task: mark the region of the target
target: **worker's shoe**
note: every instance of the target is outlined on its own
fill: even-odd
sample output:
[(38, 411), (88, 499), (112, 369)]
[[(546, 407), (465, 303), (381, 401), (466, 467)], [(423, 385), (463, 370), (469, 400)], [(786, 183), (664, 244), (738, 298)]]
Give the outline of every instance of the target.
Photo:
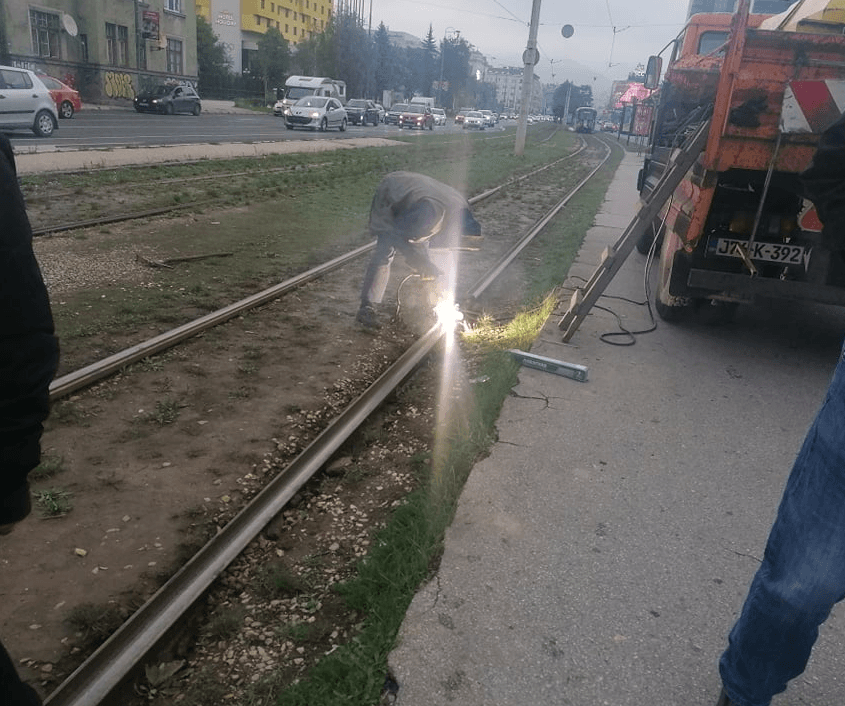
[(366, 328), (373, 330), (376, 330), (380, 328), (380, 324), (374, 308), (372, 305), (362, 304), (356, 316), (356, 321)]

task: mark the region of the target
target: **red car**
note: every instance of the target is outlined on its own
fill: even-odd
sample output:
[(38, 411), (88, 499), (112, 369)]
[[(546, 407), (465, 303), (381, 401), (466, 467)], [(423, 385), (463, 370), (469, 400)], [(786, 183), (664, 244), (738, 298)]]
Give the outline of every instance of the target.
[(39, 75), (39, 77), (49, 91), (56, 105), (58, 114), (60, 118), (68, 119), (72, 118), (75, 112), (81, 110), (82, 106), (78, 91), (58, 80), (52, 77), (45, 75)]
[(427, 128), (433, 131), (434, 123), (434, 117), (430, 109), (426, 105), (410, 103), (401, 113), (398, 122), (400, 129), (406, 126), (412, 129), (416, 127), (423, 129)]

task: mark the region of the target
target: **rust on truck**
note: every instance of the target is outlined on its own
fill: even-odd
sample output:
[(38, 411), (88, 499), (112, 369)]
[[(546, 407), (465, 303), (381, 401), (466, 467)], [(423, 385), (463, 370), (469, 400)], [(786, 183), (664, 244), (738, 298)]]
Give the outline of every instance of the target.
[[(646, 198), (658, 181), (674, 150), (683, 149), (684, 139), (705, 120), (711, 121), (705, 150), (676, 190), (640, 251), (645, 253), (655, 237), (662, 238), (656, 306), (663, 319), (676, 318), (688, 305), (701, 302), (734, 304), (751, 300), (756, 296), (798, 298), (845, 305), (845, 257), (845, 242), (837, 250), (821, 238), (819, 224), (812, 216), (811, 205), (803, 199), (798, 175), (810, 164), (818, 142), (819, 130), (796, 131), (784, 124), (785, 106), (793, 106), (820, 81), (845, 85), (845, 0), (802, 0), (781, 17), (749, 14), (749, 0), (741, 0), (736, 14), (693, 15), (672, 48), (665, 79), (652, 99), (656, 104), (650, 138), (650, 149), (640, 176), (640, 193)], [(823, 122), (838, 118), (842, 108), (834, 105)], [(812, 5), (802, 17), (801, 8)]]

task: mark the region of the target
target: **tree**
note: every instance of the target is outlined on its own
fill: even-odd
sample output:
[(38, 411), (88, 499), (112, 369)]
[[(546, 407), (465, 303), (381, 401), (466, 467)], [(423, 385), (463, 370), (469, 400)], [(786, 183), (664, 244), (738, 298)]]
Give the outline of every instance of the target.
[(393, 79), (395, 74), (396, 60), (395, 48), (390, 41), (386, 26), (381, 22), (378, 27), (374, 39), (373, 51), (375, 58), (374, 81), (374, 89), (376, 97), (380, 98), (385, 90), (392, 90), (396, 87)]
[(263, 82), (265, 98), (270, 94), (270, 86), (282, 86), (290, 63), (290, 52), (287, 40), (283, 38), (279, 30), (271, 26), (258, 41), (258, 49), (256, 53), (254, 67)]
[(218, 94), (228, 83), (230, 76), (230, 61), (224, 45), (220, 43), (209, 22), (199, 14), (196, 19), (197, 37), (198, 91), (202, 95)]
[(431, 24), (423, 44), (422, 66), (420, 78), (420, 85), (419, 89), (422, 95), (429, 96), (433, 95), (432, 89), (434, 82), (438, 80), (439, 76), (439, 54), (436, 40), (434, 36)]
[(459, 103), (466, 102), (472, 96), (467, 96), (467, 87), (470, 76), (470, 67), (469, 63), (470, 49), (466, 41), (461, 38), (448, 38), (441, 41), (441, 47), (443, 66), (443, 80), (448, 86), (448, 90), (442, 92), (441, 105), (449, 105), (455, 110), (460, 108)]

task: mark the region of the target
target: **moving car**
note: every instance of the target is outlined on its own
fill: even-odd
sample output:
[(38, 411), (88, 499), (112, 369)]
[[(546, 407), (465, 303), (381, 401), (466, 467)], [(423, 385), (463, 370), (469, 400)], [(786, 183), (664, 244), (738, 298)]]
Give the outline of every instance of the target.
[(366, 99), (351, 99), (347, 102), (345, 107), (349, 124), (360, 124), (364, 126), (368, 124), (377, 125), (379, 122), (379, 115), (378, 110), (374, 102)]
[(456, 125), (461, 124), (464, 122), (466, 115), (468, 111), (463, 109), (456, 114), (454, 119)]
[(429, 107), (423, 104), (417, 103), (409, 103), (399, 116), (398, 123), (400, 129), (407, 127), (411, 129), (418, 127), (421, 129), (426, 129), (433, 130), (434, 124), (434, 116)]
[(346, 130), (348, 119), (346, 110), (336, 97), (308, 96), (298, 100), (289, 108), (284, 117), (286, 128), (291, 129), (298, 127), (308, 128), (315, 130), (325, 131), (330, 128), (335, 127), (342, 131)]
[(496, 124), (496, 119), (492, 111), (488, 110), (481, 110), (477, 112), (481, 113), (485, 120), (485, 125), (488, 127), (494, 127)]
[(486, 126), (486, 122), (484, 117), (480, 111), (467, 111), (463, 123), (463, 129), (475, 129), (484, 130)]
[(404, 110), (408, 107), (406, 103), (396, 103), (387, 110), (384, 120), (384, 124), (397, 124), (398, 126), (399, 117)]
[(196, 116), (200, 115), (201, 109), (201, 100), (195, 90), (190, 85), (181, 85), (161, 84), (138, 94), (133, 101), (135, 110), (139, 112), (153, 112), (171, 115), (180, 112), (189, 113)]
[(58, 116), (53, 98), (45, 85), (32, 71), (8, 66), (0, 66), (0, 121), (0, 130), (28, 129), (40, 137), (49, 137), (58, 127)]
[(442, 126), (446, 125), (447, 117), (444, 108), (433, 108), (432, 111), (434, 118), (435, 122), (435, 126)]
[(375, 106), (378, 112), (379, 118), (379, 123), (384, 122), (385, 114), (386, 116), (386, 111), (382, 105), (378, 103), (375, 103)]
[(50, 76), (38, 74), (38, 77), (47, 88), (56, 105), (59, 118), (65, 119), (69, 119), (82, 108), (79, 92), (66, 84)]

